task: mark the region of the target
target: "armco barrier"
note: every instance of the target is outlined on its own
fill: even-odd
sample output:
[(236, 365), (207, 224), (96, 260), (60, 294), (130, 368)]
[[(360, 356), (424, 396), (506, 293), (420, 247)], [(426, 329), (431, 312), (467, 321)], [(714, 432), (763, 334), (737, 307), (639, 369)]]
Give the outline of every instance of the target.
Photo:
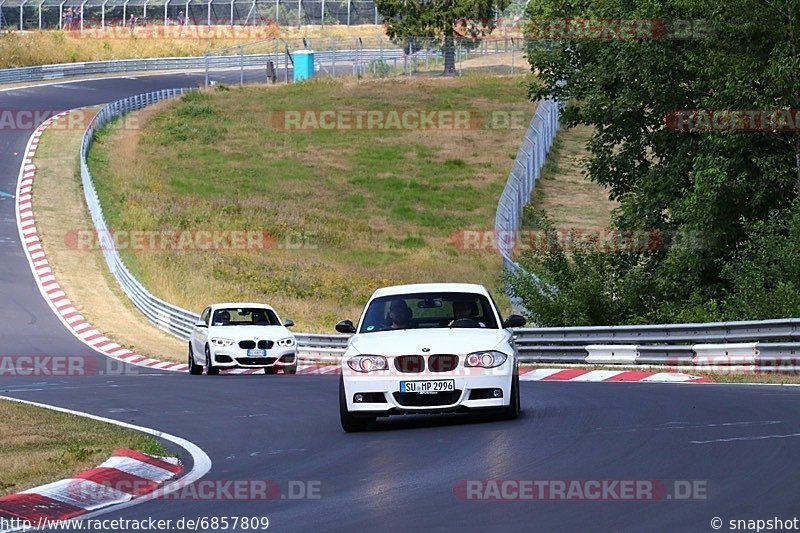
[[(207, 67), (211, 69), (265, 68), (267, 61), (272, 61), (277, 65), (281, 64), (284, 53), (280, 53), (186, 57), (176, 57), (87, 62), (0, 69), (0, 83), (19, 83), (49, 80), (56, 80), (73, 77), (132, 72), (184, 70), (203, 70)], [(386, 49), (337, 50), (316, 52), (316, 63), (341, 63), (356, 62), (363, 63), (378, 59), (390, 60), (403, 57), (403, 50)]]
[[(800, 356), (800, 318), (779, 320), (684, 324), (620, 326), (523, 328), (516, 331), (516, 342), (522, 361), (545, 363), (587, 363), (589, 345), (625, 345), (626, 355), (604, 364), (614, 363), (678, 366), (691, 365), (697, 356), (693, 347), (698, 344), (718, 344), (713, 350), (706, 348), (704, 354), (720, 365), (725, 364), (725, 352), (738, 349), (730, 344), (747, 343), (758, 355), (746, 359), (756, 365), (790, 369), (785, 363)], [(102, 241), (103, 252), (110, 269), (126, 294), (146, 317), (159, 327), (182, 339), (187, 338), (199, 315), (163, 301), (149, 293), (129, 272), (110, 242)], [(126, 113), (165, 99), (180, 95), (191, 89), (171, 89), (132, 97), (108, 104), (93, 120), (84, 135), (80, 155), (81, 174), (87, 203), (100, 239), (110, 239), (86, 160), (86, 156), (95, 132), (109, 121)], [(323, 360), (334, 360), (343, 352), (348, 340), (348, 335), (300, 334), (296, 335), (303, 356)], [(539, 120), (557, 120), (556, 110), (545, 107)], [(595, 346), (591, 350), (609, 349)]]
[[(155, 325), (183, 340), (187, 340), (194, 326), (199, 320), (199, 315), (164, 301), (151, 294), (130, 272), (115, 249), (105, 222), (101, 205), (89, 171), (86, 157), (96, 131), (112, 120), (124, 114), (166, 99), (181, 95), (193, 89), (182, 88), (166, 90), (135, 96), (114, 102), (104, 107), (92, 121), (83, 136), (80, 152), (80, 163), (82, 183), (87, 204), (95, 227), (97, 231), (103, 253), (110, 270), (134, 305)], [(334, 358), (341, 354), (347, 343), (347, 335), (320, 335), (298, 333), (296, 337), (302, 355), (311, 358), (324, 360)]]
[[(635, 364), (678, 366), (715, 364), (736, 366), (749, 365), (757, 367), (791, 361), (800, 350), (800, 344), (779, 342), (800, 340), (800, 318), (761, 321), (629, 326), (569, 327), (528, 328), (517, 330), (517, 347), (523, 361), (547, 363)], [(559, 128), (559, 120), (563, 104), (553, 100), (542, 100), (539, 105), (523, 139), (497, 207), (495, 222), (495, 236), (503, 261), (503, 270), (510, 274), (536, 276), (526, 272), (513, 258), (515, 236), (520, 229), (524, 208), (528, 203)], [(524, 312), (523, 303), (509, 293), (510, 302), (518, 310)], [(780, 341), (767, 344), (762, 341)]]

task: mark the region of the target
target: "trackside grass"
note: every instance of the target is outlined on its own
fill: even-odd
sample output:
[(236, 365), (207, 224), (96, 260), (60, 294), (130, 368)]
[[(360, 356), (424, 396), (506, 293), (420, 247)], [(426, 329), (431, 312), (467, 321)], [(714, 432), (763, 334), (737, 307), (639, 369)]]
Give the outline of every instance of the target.
[(76, 473), (93, 467), (107, 459), (116, 448), (130, 448), (154, 455), (164, 456), (168, 454), (159, 442), (148, 436), (110, 424), (0, 399), (0, 495), (18, 492), (42, 484), (71, 476)]
[(607, 192), (602, 186), (588, 180), (585, 176), (587, 159), (590, 155), (586, 147), (593, 129), (586, 126), (578, 126), (568, 129), (560, 129), (536, 186), (531, 203), (526, 209), (524, 225), (530, 228), (532, 211), (544, 211), (557, 228), (582, 230), (605, 228), (609, 226), (611, 219), (611, 213), (617, 204), (609, 200)]
[(377, 37), (382, 36), (386, 46), (390, 46), (382, 26), (303, 26), (299, 28), (284, 28), (269, 26), (255, 28), (244, 26), (191, 26), (184, 29), (182, 35), (175, 26), (164, 27), (153, 25), (132, 30), (125, 28), (87, 28), (85, 32), (50, 30), (0, 33), (0, 68), (5, 68), (87, 61), (133, 59), (155, 57), (173, 57), (196, 56), (239, 45), (245, 45), (245, 53), (261, 53), (275, 50), (272, 45), (264, 49), (253, 47), (253, 43), (272, 38), (285, 39), (292, 50), (303, 48), (302, 38), (309, 38), (319, 50), (325, 48), (335, 41), (338, 48), (355, 48), (355, 39), (361, 37), (377, 41)]
[[(458, 281), (484, 283), (500, 295), (500, 262), (496, 250), (466, 251), (454, 242), (453, 235), (465, 229), (492, 230), (498, 200), (520, 141), (536, 106), (526, 100), (525, 77), (466, 77), (455, 79), (427, 78), (362, 82), (324, 79), (290, 86), (234, 88), (192, 94), (177, 101), (160, 104), (103, 131), (90, 153), (90, 163), (109, 225), (115, 230), (166, 230), (226, 229), (265, 232), (276, 239), (269, 249), (158, 250), (142, 248), (123, 250), (125, 262), (153, 293), (166, 300), (197, 311), (212, 301), (257, 300), (274, 304), (283, 315), (296, 320), (298, 330), (330, 331), (339, 318), (355, 318), (372, 290), (387, 284), (427, 281)], [(292, 112), (353, 112), (366, 110), (382, 112), (417, 110), (440, 112), (468, 111), (475, 120), (469, 129), (310, 129), (286, 131), (286, 117)], [(503, 126), (501, 117), (517, 116), (517, 127)]]

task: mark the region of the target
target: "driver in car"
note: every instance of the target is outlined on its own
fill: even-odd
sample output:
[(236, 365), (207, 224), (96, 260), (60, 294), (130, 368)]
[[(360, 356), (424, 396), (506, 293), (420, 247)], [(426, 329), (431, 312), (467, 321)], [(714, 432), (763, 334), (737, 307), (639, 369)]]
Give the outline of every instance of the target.
[(450, 322), (448, 326), (453, 326), (454, 323), (459, 320), (469, 320), (475, 322), (481, 327), (486, 327), (485, 323), (477, 321), (473, 317), (477, 315), (477, 311), (475, 302), (461, 300), (453, 301), (453, 309), (454, 319)]
[(230, 325), (231, 315), (227, 310), (217, 311), (216, 316), (215, 325), (220, 326), (225, 326)]

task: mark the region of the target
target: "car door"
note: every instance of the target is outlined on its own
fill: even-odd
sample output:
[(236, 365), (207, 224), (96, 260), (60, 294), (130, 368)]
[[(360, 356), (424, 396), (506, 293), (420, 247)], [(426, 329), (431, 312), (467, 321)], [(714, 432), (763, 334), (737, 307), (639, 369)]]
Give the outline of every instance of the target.
[(194, 353), (200, 355), (197, 361), (204, 361), (205, 346), (208, 338), (208, 330), (210, 326), (210, 322), (211, 308), (209, 307), (202, 312), (200, 322), (205, 324), (207, 327), (194, 327), (192, 335), (192, 344)]

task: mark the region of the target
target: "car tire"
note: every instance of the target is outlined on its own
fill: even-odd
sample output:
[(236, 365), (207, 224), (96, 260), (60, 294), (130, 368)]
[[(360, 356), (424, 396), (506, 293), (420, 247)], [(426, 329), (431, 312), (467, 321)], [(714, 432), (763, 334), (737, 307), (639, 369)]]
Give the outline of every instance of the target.
[(521, 411), (521, 404), (519, 386), (519, 376), (516, 372), (512, 378), (512, 382), (509, 406), (505, 408), (501, 419), (508, 420), (512, 420), (517, 419)]
[(297, 371), (297, 365), (295, 364), (293, 365), (288, 367), (284, 367), (284, 374), (289, 375), (295, 375)]
[(189, 374), (194, 375), (199, 375), (203, 373), (203, 365), (197, 365), (194, 359), (193, 350), (191, 344), (189, 344), (188, 355), (188, 362)]
[(341, 426), (345, 432), (358, 432), (365, 431), (369, 423), (375, 420), (374, 418), (358, 418), (353, 416), (347, 409), (347, 405), (343, 380), (343, 377), (340, 376), (339, 385), (339, 405)]
[(273, 375), (277, 374), (278, 370), (279, 369), (275, 366), (270, 366), (272, 367), (264, 367), (264, 373), (268, 375)]
[(220, 369), (213, 366), (212, 357), (211, 359), (210, 349), (208, 345), (205, 347), (206, 365), (206, 375), (219, 375)]

